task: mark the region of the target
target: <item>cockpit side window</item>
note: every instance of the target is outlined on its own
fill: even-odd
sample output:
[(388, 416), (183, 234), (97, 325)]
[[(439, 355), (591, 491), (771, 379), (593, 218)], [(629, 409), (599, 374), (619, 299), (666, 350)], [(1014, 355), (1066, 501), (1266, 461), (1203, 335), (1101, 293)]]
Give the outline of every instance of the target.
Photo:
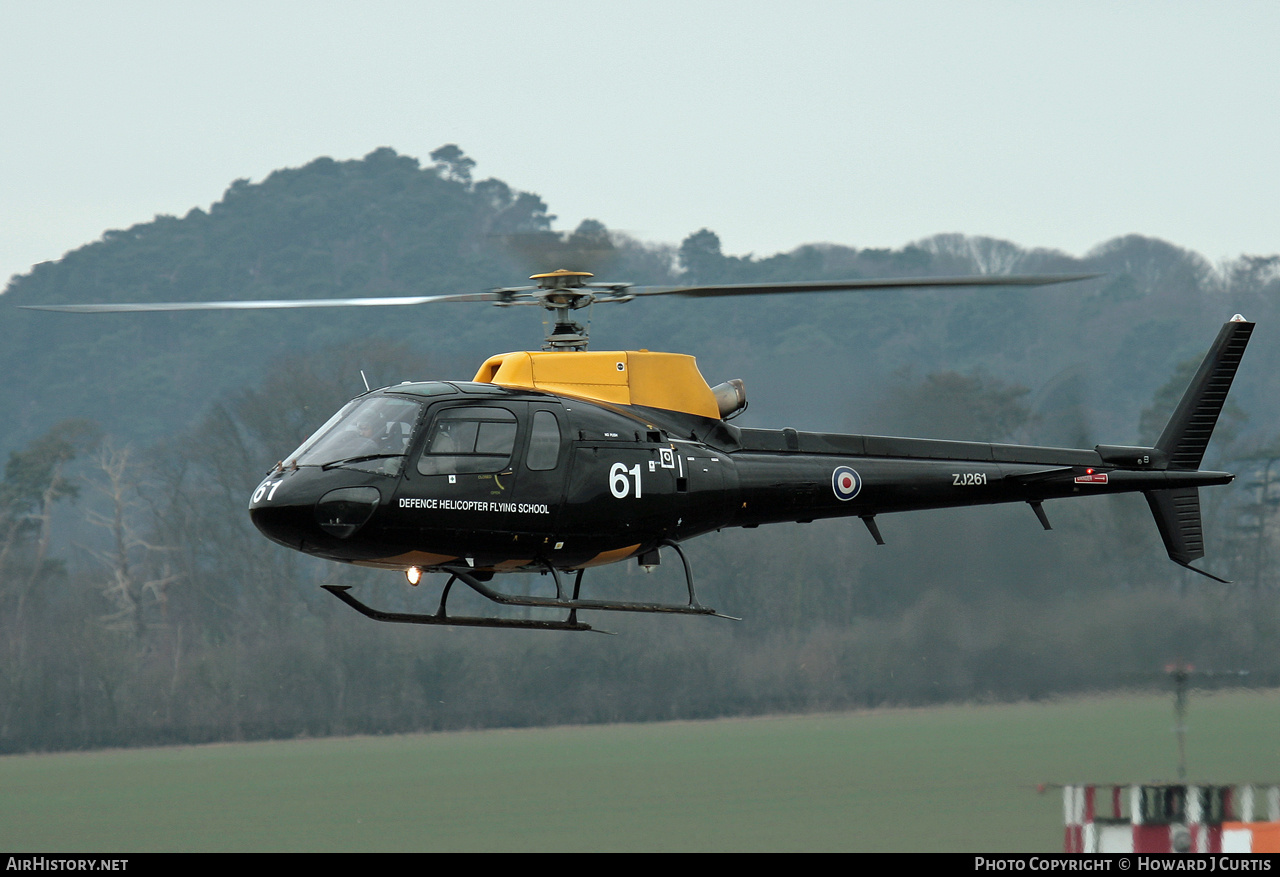
[(438, 414), (430, 427), (427, 442), (418, 463), (418, 472), (424, 475), (489, 473), (503, 471), (509, 464), (517, 432), (517, 422), (514, 414), (506, 409), (489, 407), (462, 407), (446, 409)]
[(550, 470), (556, 468), (561, 444), (561, 433), (555, 414), (546, 410), (536, 410), (533, 415), (529, 444), (526, 460), (526, 467), (530, 470)]

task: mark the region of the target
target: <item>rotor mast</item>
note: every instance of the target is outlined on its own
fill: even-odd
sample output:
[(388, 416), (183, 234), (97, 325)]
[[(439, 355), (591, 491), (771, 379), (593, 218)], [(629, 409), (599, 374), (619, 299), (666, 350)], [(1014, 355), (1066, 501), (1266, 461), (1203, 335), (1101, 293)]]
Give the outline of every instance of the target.
[(547, 350), (587, 350), (588, 332), (585, 327), (571, 318), (571, 311), (589, 306), (596, 299), (593, 293), (586, 285), (586, 281), (594, 275), (588, 272), (558, 269), (551, 272), (533, 275), (529, 278), (537, 282), (537, 290), (534, 295), (546, 309), (553, 312), (554, 326), (547, 336), (543, 346)]

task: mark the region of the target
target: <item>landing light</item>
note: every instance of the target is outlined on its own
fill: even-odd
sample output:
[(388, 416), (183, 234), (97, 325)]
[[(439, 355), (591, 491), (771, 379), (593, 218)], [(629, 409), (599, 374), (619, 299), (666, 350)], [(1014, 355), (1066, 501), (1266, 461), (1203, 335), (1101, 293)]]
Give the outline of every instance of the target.
[(405, 571), (406, 579), (411, 586), (416, 586), (420, 583), (423, 574), (421, 569), (415, 566), (409, 568)]

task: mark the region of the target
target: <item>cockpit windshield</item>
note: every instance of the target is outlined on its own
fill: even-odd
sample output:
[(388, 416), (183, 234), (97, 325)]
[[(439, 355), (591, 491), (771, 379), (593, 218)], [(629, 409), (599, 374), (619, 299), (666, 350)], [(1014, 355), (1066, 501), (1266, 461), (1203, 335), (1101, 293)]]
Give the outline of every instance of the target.
[(393, 474), (398, 470), (401, 459), (407, 451), (421, 408), (420, 403), (393, 396), (371, 396), (353, 401), (336, 414), (285, 461), (301, 465), (336, 466), (340, 465)]

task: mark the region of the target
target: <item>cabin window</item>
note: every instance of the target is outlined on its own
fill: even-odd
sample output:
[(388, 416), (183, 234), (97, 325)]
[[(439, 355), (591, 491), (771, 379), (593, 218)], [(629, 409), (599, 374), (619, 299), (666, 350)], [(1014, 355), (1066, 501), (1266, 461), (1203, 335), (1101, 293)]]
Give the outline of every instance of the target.
[(561, 444), (561, 433), (556, 417), (551, 411), (538, 410), (534, 412), (526, 461), (527, 468), (531, 470), (550, 470), (556, 468)]
[(508, 466), (515, 441), (517, 426), (515, 415), (506, 409), (482, 407), (449, 408), (437, 416), (431, 426), (427, 443), (418, 464), (418, 472), (423, 475), (489, 473), (501, 472)]

